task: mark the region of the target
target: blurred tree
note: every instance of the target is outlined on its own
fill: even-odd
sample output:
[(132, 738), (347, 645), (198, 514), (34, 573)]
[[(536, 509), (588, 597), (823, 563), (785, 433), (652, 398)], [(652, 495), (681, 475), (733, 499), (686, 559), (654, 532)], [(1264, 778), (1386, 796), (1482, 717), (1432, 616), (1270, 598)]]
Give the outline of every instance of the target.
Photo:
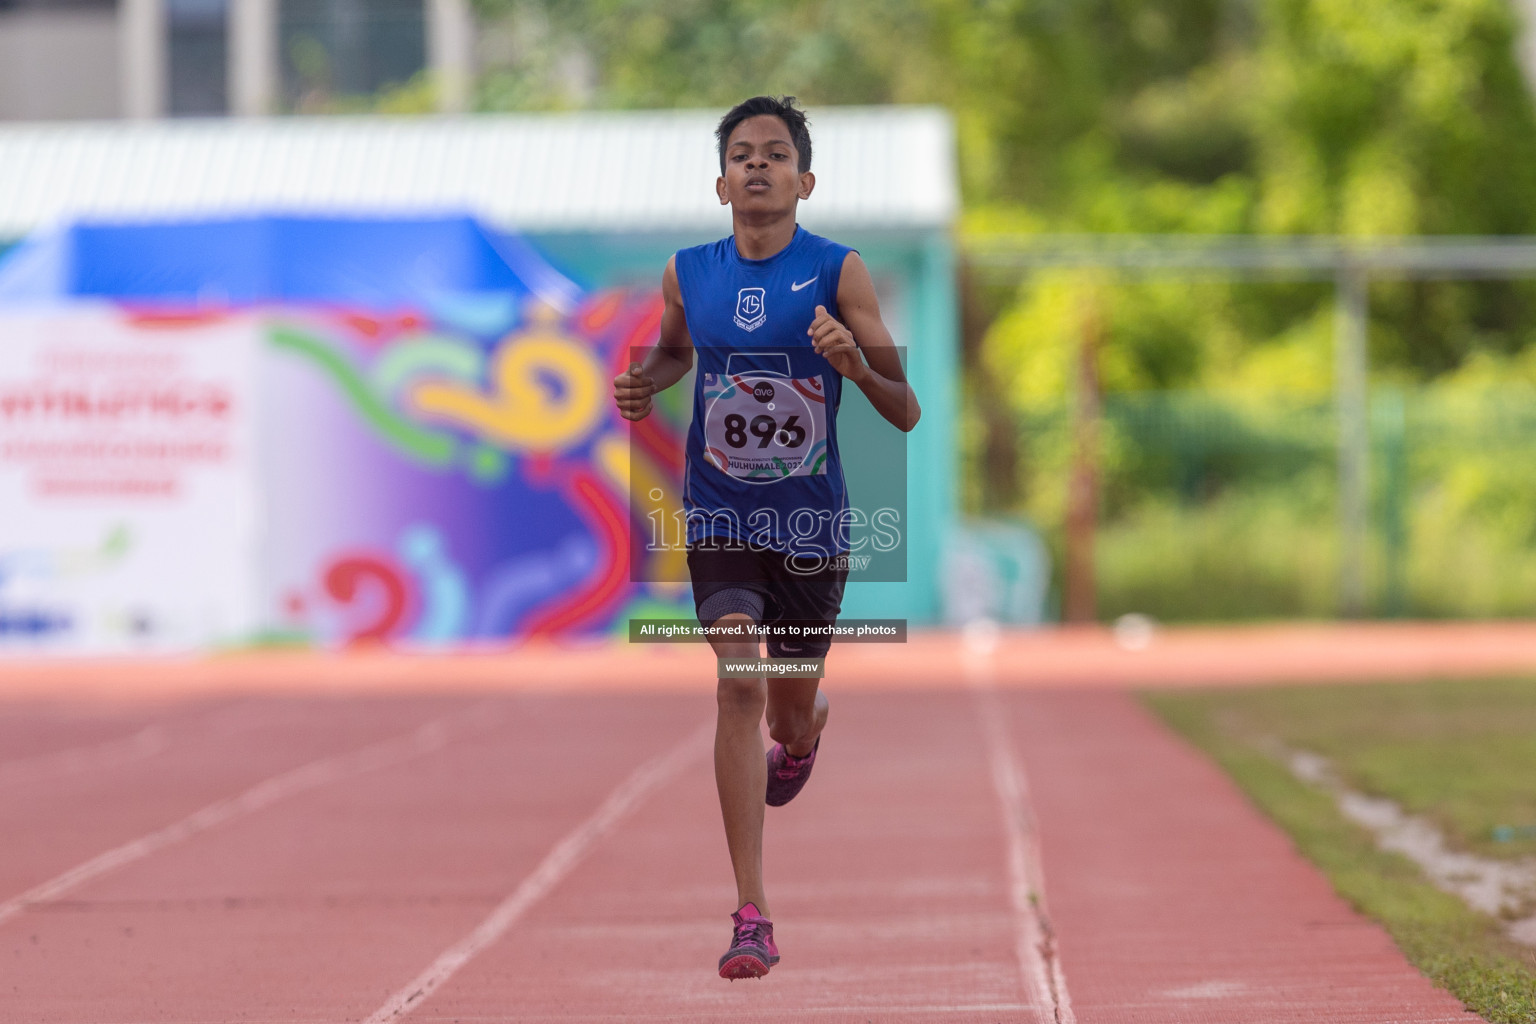
[[(755, 92), (792, 93), (808, 104), (941, 103), (957, 118), (968, 235), (1013, 231), (1382, 234), (1536, 233), (1536, 121), (1515, 55), (1516, 16), (1507, 0), (677, 0), (476, 0), (484, 25), (480, 105), (486, 109), (725, 106)], [(1327, 288), (1161, 284), (1116, 287), (1107, 305), (1106, 386), (1123, 388), (1209, 385), (1327, 389), (1331, 372)], [(1373, 357), (1378, 368), (1424, 377), (1454, 369), (1476, 350), (1523, 351), (1536, 317), (1536, 291), (1521, 283), (1381, 285), (1374, 289)], [(967, 349), (1011, 382), (1015, 402), (1038, 391), (1042, 364), (1063, 365), (1078, 332), (1069, 281), (1044, 276), (1007, 295), (977, 298), (994, 316), (968, 318), (986, 338)]]
[[(511, 27), (498, 52), (490, 53), (488, 83), (516, 81), (519, 86), (486, 96), (491, 103), (511, 93), (524, 105), (554, 107), (576, 105), (625, 108), (728, 105), (757, 92), (788, 92), (814, 103), (884, 103), (911, 100), (894, 87), (902, 78), (899, 65), (903, 52), (927, 50), (918, 0), (832, 2), (828, 0), (688, 0), (662, 5), (646, 0), (476, 0), (482, 20)], [(569, 73), (574, 65), (593, 70), (579, 82)]]

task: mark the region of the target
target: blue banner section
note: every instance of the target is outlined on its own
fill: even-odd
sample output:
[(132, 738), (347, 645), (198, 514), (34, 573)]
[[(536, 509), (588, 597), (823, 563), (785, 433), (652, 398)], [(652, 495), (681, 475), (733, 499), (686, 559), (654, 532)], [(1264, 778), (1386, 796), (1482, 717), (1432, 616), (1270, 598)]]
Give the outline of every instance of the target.
[(580, 299), (580, 290), (521, 239), (492, 232), (470, 217), (375, 219), (270, 216), (211, 220), (120, 224), (82, 223), (26, 241), (0, 263), (0, 299), (43, 299), (75, 296), (174, 304), (237, 305), (281, 302), (355, 306), (382, 312), (433, 305), (465, 295), (535, 297), (561, 311), (569, 311)]

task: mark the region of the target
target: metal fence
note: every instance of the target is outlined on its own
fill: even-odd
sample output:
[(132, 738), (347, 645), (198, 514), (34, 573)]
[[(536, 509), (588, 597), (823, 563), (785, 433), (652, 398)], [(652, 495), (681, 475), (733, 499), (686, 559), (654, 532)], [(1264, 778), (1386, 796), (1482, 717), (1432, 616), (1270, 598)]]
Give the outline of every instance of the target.
[[(1472, 394), (1378, 386), (1369, 398), (1366, 434), (1372, 471), (1366, 496), (1358, 606), (1347, 605), (1339, 480), (1339, 415), (1333, 397), (1200, 392), (1111, 393), (1102, 398), (1096, 440), (1097, 499), (1091, 558), (1098, 618), (1107, 619), (1134, 612), (1173, 622), (1331, 617), (1346, 614), (1392, 617), (1529, 616), (1536, 609), (1536, 389), (1510, 388)], [(1069, 477), (1080, 426), (1066, 401), (1018, 413), (1020, 496), (1013, 512), (1035, 525), (1053, 551), (1058, 591), (1067, 561), (1069, 500), (1062, 482)]]
[[(1334, 391), (1315, 400), (1185, 394), (1107, 396), (1093, 415), (1098, 517), (1092, 571), (1098, 618), (1123, 610), (1186, 618), (1361, 615), (1528, 615), (1536, 611), (1536, 574), (1527, 556), (1536, 528), (1526, 523), (1536, 505), (1536, 488), (1524, 489), (1513, 468), (1536, 451), (1536, 400), (1520, 391), (1481, 396), (1371, 388), (1367, 351), (1369, 283), (1376, 279), (1504, 279), (1536, 276), (1536, 239), (1524, 237), (1387, 238), (1134, 236), (1016, 236), (970, 240), (964, 251), (968, 267), (993, 280), (1021, 280), (1042, 269), (1077, 268), (1133, 279), (1171, 275), (1233, 281), (1333, 280), (1335, 287)], [(1037, 465), (1055, 437), (1055, 469), (1069, 488), (1082, 492), (1084, 421), (1067, 424), (1062, 409), (1022, 413), (1020, 427)], [(1037, 477), (1025, 503), (1047, 519), (1059, 512), (1054, 537), (1070, 578), (1082, 576), (1082, 515), (1048, 499), (1050, 484)], [(1207, 494), (1204, 517), (1192, 515), (1194, 493)], [(1079, 459), (1059, 459), (1076, 446)]]

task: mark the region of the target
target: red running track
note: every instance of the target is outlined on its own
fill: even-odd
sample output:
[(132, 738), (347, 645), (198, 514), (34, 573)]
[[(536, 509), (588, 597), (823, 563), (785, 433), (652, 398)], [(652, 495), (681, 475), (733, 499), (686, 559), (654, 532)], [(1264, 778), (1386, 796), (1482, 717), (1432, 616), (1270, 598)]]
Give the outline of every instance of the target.
[(674, 692), (476, 692), (307, 695), (290, 679), (267, 695), (194, 692), (148, 701), (8, 699), (0, 711), (0, 1020), (24, 1022), (407, 1021), (702, 1021), (1461, 1022), (1466, 1012), (1412, 969), (1378, 928), (1354, 914), (1217, 770), (1169, 734), (1121, 690), (1001, 688), (862, 684), (840, 692), (834, 667), (831, 722), (813, 782), (791, 806), (768, 810), (767, 874), (782, 962), (764, 981), (727, 983), (714, 976), (734, 899), (707, 754), (712, 702), (707, 682)]

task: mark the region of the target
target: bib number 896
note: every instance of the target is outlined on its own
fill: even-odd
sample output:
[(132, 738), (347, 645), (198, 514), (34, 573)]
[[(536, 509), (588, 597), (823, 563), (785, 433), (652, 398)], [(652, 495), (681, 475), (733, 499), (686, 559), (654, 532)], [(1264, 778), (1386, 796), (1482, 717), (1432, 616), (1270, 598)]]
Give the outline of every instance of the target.
[(766, 448), (777, 434), (779, 446), (786, 448), (797, 448), (805, 442), (806, 432), (798, 423), (798, 414), (789, 416), (781, 428), (774, 418), (766, 415), (758, 415), (749, 422), (740, 414), (732, 413), (724, 417), (725, 440), (730, 447), (738, 449), (745, 447), (748, 442), (748, 431), (760, 440), (756, 447), (760, 449)]

